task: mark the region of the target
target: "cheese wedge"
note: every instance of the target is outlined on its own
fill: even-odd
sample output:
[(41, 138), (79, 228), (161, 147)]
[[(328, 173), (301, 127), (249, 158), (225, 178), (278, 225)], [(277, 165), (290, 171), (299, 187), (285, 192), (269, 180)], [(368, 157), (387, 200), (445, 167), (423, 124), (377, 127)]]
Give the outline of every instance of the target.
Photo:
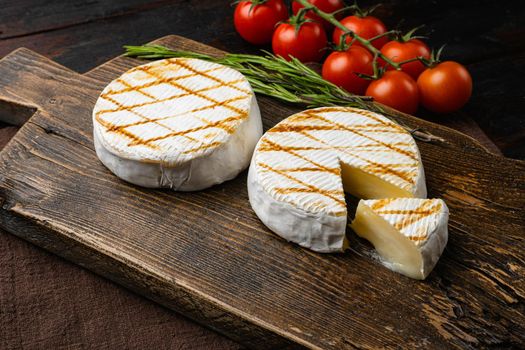
[(383, 264), (389, 269), (415, 279), (425, 279), (435, 266), (444, 249), (448, 239), (448, 219), (449, 211), (444, 201), (439, 199), (394, 198), (396, 199), (361, 200), (358, 206), (355, 219), (350, 226), (360, 236), (371, 242), (380, 256)]
[(325, 107), (301, 112), (284, 120), (271, 129), (259, 140), (252, 158), (248, 178), (249, 199), (253, 209), (265, 225), (283, 238), (318, 252), (339, 252), (347, 248), (345, 234), (347, 219), (345, 191), (361, 198), (426, 197), (426, 188), (422, 163), (416, 143), (408, 132), (382, 115), (359, 109), (344, 107)]
[(121, 179), (144, 187), (159, 188), (163, 187), (185, 191), (200, 190), (233, 178), (248, 166), (255, 146), (262, 133), (262, 126), (259, 109), (250, 84), (242, 74), (230, 68), (217, 64), (195, 59), (174, 58), (154, 62), (133, 68), (114, 80), (103, 90), (93, 110), (94, 137), (96, 152), (102, 163)]

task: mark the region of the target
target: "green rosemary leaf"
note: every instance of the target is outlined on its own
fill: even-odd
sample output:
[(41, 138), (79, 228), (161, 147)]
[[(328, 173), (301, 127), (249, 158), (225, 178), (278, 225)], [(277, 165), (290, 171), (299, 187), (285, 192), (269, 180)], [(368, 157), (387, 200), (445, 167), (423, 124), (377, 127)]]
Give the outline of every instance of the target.
[(221, 57), (216, 57), (189, 51), (175, 51), (159, 45), (144, 45), (142, 46), (124, 46), (127, 56), (143, 59), (159, 59), (180, 57), (195, 58), (222, 64), (235, 69), (245, 75), (256, 93), (266, 95), (288, 103), (302, 104), (311, 107), (319, 107), (329, 105), (343, 105), (371, 109), (371, 105), (367, 103), (368, 98), (351, 94), (324, 79), (315, 71), (295, 58), (289, 61), (265, 51), (263, 56), (246, 54), (227, 54)]

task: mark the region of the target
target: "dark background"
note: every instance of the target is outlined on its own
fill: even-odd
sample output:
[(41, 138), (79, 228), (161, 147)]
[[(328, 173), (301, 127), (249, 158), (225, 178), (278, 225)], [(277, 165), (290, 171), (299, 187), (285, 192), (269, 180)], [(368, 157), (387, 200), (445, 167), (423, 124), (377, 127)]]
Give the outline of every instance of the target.
[[(0, 349), (31, 348), (120, 348), (231, 349), (239, 347), (223, 337), (88, 272), (0, 231)], [(474, 91), (472, 99), (462, 111), (447, 116), (439, 116), (420, 110), (417, 116), (446, 125), (471, 135), (493, 152), (525, 160), (525, 85), (521, 82), (525, 77), (525, 1), (386, 0), (376, 13), (390, 28), (396, 27), (405, 30), (424, 24), (423, 33), (429, 36), (428, 43), (435, 48), (447, 43), (444, 57), (466, 64), (474, 79)], [(84, 72), (121, 53), (123, 44), (141, 44), (168, 34), (185, 36), (228, 51), (256, 53), (257, 49), (243, 42), (234, 31), (232, 20), (233, 9), (228, 1), (198, 0), (191, 1), (177, 0), (105, 0), (64, 1), (50, 0), (1, 0), (0, 5), (0, 57), (21, 46), (30, 48), (76, 71)], [(16, 133), (16, 128), (0, 124), (0, 148)], [(360, 1), (361, 6), (366, 7), (378, 1)]]

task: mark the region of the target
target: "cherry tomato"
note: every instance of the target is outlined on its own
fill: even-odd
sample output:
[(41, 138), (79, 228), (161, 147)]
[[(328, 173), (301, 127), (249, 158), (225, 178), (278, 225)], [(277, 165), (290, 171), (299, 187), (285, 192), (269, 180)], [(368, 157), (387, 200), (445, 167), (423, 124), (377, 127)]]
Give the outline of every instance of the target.
[(323, 78), (343, 88), (352, 93), (359, 95), (363, 95), (371, 81), (359, 77), (356, 73), (371, 75), (373, 74), (373, 56), (369, 51), (362, 47), (356, 46), (351, 46), (347, 52), (334, 51), (330, 54), (325, 61), (322, 68), (322, 74)]
[(464, 106), (470, 98), (472, 91), (472, 79), (466, 68), (462, 65), (456, 62), (450, 61), (440, 63), (435, 67), (426, 69), (419, 77), (417, 81), (420, 93), (422, 105), (429, 110), (438, 113), (449, 113), (457, 110)]
[(285, 21), (288, 17), (288, 10), (283, 0), (269, 0), (264, 3), (253, 5), (252, 1), (240, 1), (236, 7), (234, 14), (234, 24), (237, 31), (244, 40), (256, 45), (263, 45), (271, 42), (273, 33), (278, 22)]
[[(315, 6), (321, 10), (327, 13), (332, 13), (343, 8), (344, 4), (342, 0), (308, 0), (309, 3)], [(322, 23), (326, 31), (329, 32), (333, 26), (328, 22), (324, 20), (317, 15), (311, 11), (306, 14), (306, 18), (308, 18)], [(300, 9), (305, 7), (299, 3), (295, 1), (292, 4), (292, 10), (295, 15)]]
[[(363, 38), (368, 40), (379, 35), (384, 34), (387, 30), (386, 26), (378, 19), (376, 17), (370, 16), (361, 17), (354, 15), (353, 16), (349, 16), (341, 20), (341, 22), (344, 26)], [(382, 37), (373, 41), (372, 45), (378, 49), (381, 49), (388, 41), (388, 37)], [(338, 44), (343, 33), (342, 29), (336, 28), (333, 33), (333, 39), (334, 43)], [(346, 43), (351, 42), (351, 38), (347, 37)], [(361, 43), (355, 42), (357, 46)]]
[(272, 41), (272, 46), (274, 54), (289, 60), (291, 55), (303, 62), (319, 62), (323, 57), (325, 53), (324, 49), (328, 46), (326, 34), (322, 25), (316, 22), (306, 22), (301, 24), (298, 31), (294, 25), (287, 23), (283, 23), (278, 26), (274, 33)]
[[(396, 63), (399, 62), (404, 61), (418, 57), (423, 57), (429, 59), (431, 53), (429, 48), (425, 43), (418, 39), (411, 39), (405, 42), (395, 41), (391, 41), (387, 43), (381, 48), (381, 52), (387, 57)], [(402, 65), (401, 70), (410, 75), (413, 79), (417, 79), (420, 74), (425, 70), (425, 66), (419, 61), (414, 61)], [(390, 65), (386, 69), (393, 69)], [(384, 60), (380, 62), (384, 65)]]
[(374, 98), (374, 100), (381, 103), (408, 114), (412, 114), (417, 111), (419, 100), (419, 96), (417, 83), (407, 74), (401, 71), (388, 71), (380, 78), (370, 83), (370, 84), (366, 91), (366, 95)]

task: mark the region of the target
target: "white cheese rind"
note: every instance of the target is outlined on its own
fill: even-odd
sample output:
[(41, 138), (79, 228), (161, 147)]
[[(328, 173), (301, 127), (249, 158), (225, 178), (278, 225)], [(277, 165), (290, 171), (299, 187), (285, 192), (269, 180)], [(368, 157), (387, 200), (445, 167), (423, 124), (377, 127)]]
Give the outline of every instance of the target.
[[(433, 269), (438, 261), (448, 241), (448, 221), (449, 211), (444, 201), (440, 199), (395, 198), (397, 199), (367, 200), (361, 200), (358, 207), (356, 217), (351, 226), (357, 234), (371, 241), (376, 247), (382, 257), (381, 261), (387, 268), (415, 279), (425, 279)], [(403, 259), (412, 255), (417, 255), (419, 259), (412, 259), (411, 264), (403, 263), (389, 256), (389, 249), (394, 249), (394, 240), (401, 240), (400, 244), (395, 247), (399, 250), (405, 250), (392, 255), (397, 255)], [(385, 246), (385, 241), (392, 240), (390, 246)], [(389, 227), (384, 226), (384, 221)], [(381, 222), (376, 221), (378, 218)]]
[(286, 240), (318, 252), (325, 253), (343, 252), (348, 245), (345, 233), (347, 221), (347, 215), (335, 216), (309, 212), (277, 200), (268, 194), (262, 187), (256, 173), (255, 168), (252, 163), (249, 170), (247, 184), (250, 203), (255, 212), (261, 221), (271, 230)]
[[(254, 152), (250, 169), (248, 184), (251, 205), (264, 224), (283, 238), (319, 252), (338, 252), (345, 249), (346, 209), (344, 190), (368, 198), (384, 198), (393, 194), (406, 197), (426, 196), (424, 173), (419, 151), (411, 135), (399, 126), (381, 115), (367, 111), (344, 107), (328, 107), (304, 111), (287, 118), (268, 131), (260, 140)], [(366, 174), (360, 182), (355, 179), (361, 174)]]
[[(152, 63), (132, 69), (108, 85), (97, 102), (93, 114), (95, 148), (100, 161), (121, 179), (140, 186), (154, 188), (168, 188), (184, 191), (200, 190), (234, 178), (248, 166), (256, 143), (262, 134), (262, 124), (256, 98), (247, 80), (238, 72), (225, 66), (193, 59), (171, 59)], [(137, 89), (144, 92), (144, 97), (137, 93)], [(153, 119), (151, 123), (143, 118)], [(135, 142), (136, 138), (145, 142)]]

